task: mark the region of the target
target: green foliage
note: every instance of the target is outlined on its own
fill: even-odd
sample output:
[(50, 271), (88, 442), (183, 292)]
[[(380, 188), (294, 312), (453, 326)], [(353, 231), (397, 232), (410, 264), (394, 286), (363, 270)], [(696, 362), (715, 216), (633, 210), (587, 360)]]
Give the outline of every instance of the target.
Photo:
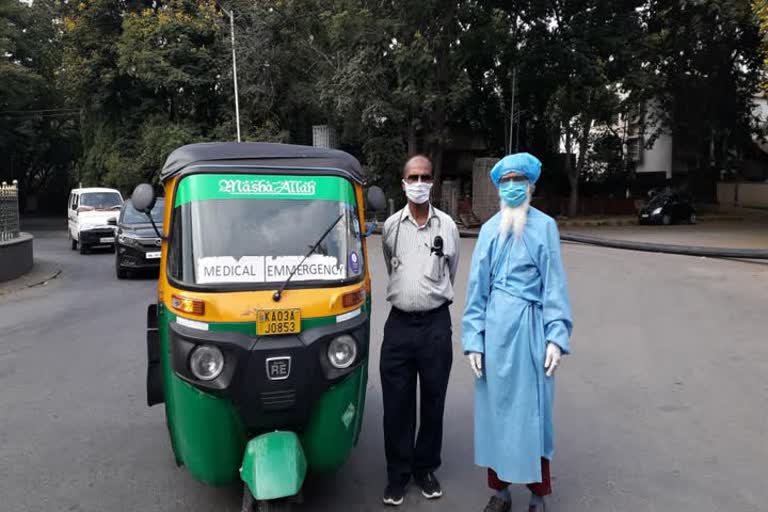
[[(404, 0), (397, 2), (364, 0), (233, 0), (224, 5), (234, 10), (242, 139), (310, 144), (312, 124), (334, 125), (342, 147), (359, 156), (373, 181), (398, 194), (401, 167), (408, 154), (425, 153), (433, 158), (437, 178), (454, 162), (444, 161), (459, 133), (474, 139), (476, 156), (500, 156), (509, 142), (512, 78), (516, 74), (513, 148), (536, 153), (547, 165), (543, 187), (570, 188), (575, 209), (580, 183), (612, 179), (627, 174), (621, 138), (611, 131), (614, 115), (656, 103), (649, 129), (669, 129), (688, 149), (692, 163), (725, 165), (734, 147), (747, 144), (755, 127), (750, 115), (751, 97), (760, 79), (765, 53), (766, 4), (761, 0), (682, 1), (678, 0), (568, 0), (536, 1)], [(0, 115), (0, 169), (24, 169), (30, 186), (43, 187), (54, 174), (68, 174), (85, 184), (106, 184), (129, 191), (137, 181), (154, 179), (169, 151), (190, 141), (233, 140), (236, 132), (229, 19), (213, 0), (36, 0), (31, 6), (16, 0), (0, 0), (0, 112), (71, 108), (59, 115)]]
[[(77, 132), (78, 113), (76, 109), (63, 110), (68, 106), (58, 86), (57, 74), (61, 61), (60, 30), (55, 21), (58, 6), (49, 0), (37, 0), (31, 5), (12, 0), (0, 0), (0, 176), (3, 180), (18, 179), (21, 187), (23, 200), (30, 194), (40, 192), (56, 184), (61, 188), (67, 188), (66, 177), (79, 152), (79, 139)], [(53, 195), (50, 203), (55, 206), (59, 198)]]

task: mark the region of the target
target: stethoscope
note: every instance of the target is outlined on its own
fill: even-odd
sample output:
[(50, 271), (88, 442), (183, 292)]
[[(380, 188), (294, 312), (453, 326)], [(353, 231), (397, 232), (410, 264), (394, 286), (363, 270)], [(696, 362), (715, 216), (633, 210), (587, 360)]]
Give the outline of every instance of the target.
[[(402, 262), (398, 256), (398, 250), (400, 229), (405, 211), (405, 207), (401, 211), (398, 222), (394, 246), (394, 253), (390, 261), (392, 269), (396, 270), (401, 266)], [(443, 242), (442, 238), (439, 234), (433, 238), (433, 245), (430, 249), (430, 254), (436, 254), (440, 257), (443, 257)], [(433, 211), (427, 222), (427, 228), (432, 234), (432, 220), (435, 219), (438, 221), (438, 233), (440, 233), (442, 229), (441, 220)]]

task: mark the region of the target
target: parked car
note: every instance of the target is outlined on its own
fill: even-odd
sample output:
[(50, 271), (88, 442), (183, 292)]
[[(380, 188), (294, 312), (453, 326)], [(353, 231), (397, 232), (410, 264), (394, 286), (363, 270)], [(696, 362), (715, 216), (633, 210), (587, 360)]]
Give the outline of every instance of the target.
[[(127, 200), (121, 209), (119, 219), (114, 222), (117, 228), (115, 246), (116, 259), (115, 264), (116, 274), (119, 279), (126, 279), (130, 270), (153, 269), (159, 268), (161, 256), (161, 240), (146, 214), (135, 209), (131, 200)], [(164, 205), (164, 200), (159, 198), (150, 213), (158, 229), (162, 234), (162, 224)]]
[(696, 224), (696, 211), (689, 197), (675, 192), (664, 192), (653, 196), (649, 202), (639, 211), (639, 224), (659, 224), (668, 225), (681, 222), (692, 224)]
[(113, 247), (115, 227), (109, 225), (108, 220), (116, 218), (123, 203), (123, 198), (118, 190), (107, 188), (80, 188), (71, 190), (68, 205), (68, 228), (72, 251), (79, 248), (81, 254), (87, 254), (92, 247), (99, 246), (106, 246)]

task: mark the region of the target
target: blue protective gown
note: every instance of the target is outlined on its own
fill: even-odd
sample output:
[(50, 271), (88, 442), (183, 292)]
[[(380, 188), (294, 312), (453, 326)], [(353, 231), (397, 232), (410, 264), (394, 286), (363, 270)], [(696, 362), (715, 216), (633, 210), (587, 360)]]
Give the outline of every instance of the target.
[(522, 238), (515, 241), (513, 234), (502, 238), (498, 233), (501, 215), (497, 214), (482, 226), (473, 255), (462, 327), (463, 351), (484, 353), (483, 377), (476, 380), (475, 409), (475, 459), (477, 465), (494, 469), (500, 479), (510, 483), (541, 482), (541, 457), (552, 459), (554, 448), (553, 416), (554, 378), (545, 376), (544, 362), (547, 340), (556, 343), (565, 355), (570, 353), (570, 336), (572, 329), (571, 310), (560, 252), (559, 234), (554, 219), (531, 207)]

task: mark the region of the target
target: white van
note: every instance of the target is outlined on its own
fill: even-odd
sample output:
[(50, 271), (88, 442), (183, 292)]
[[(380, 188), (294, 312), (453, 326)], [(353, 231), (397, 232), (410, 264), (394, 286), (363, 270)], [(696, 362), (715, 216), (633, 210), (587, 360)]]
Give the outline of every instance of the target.
[(78, 188), (71, 191), (68, 204), (68, 228), (72, 251), (76, 250), (79, 244), (80, 253), (85, 254), (94, 246), (114, 246), (115, 236), (115, 227), (108, 225), (108, 220), (117, 218), (124, 200), (118, 190), (107, 188)]

